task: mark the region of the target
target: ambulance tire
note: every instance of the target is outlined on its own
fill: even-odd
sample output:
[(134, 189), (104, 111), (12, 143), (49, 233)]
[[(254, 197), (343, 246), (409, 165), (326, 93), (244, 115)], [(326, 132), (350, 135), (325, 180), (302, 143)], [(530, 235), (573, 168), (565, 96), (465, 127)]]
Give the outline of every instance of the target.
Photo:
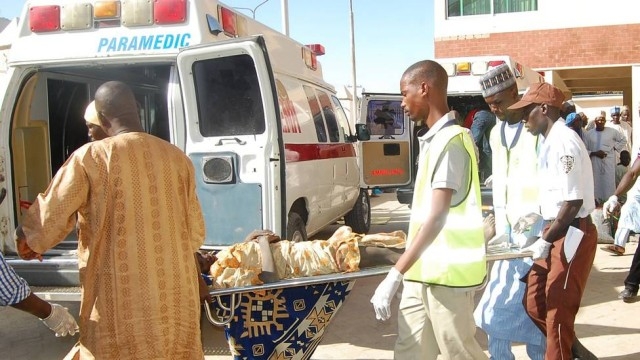
[(371, 221), (371, 212), (369, 195), (367, 189), (361, 189), (360, 194), (352, 210), (344, 216), (345, 225), (350, 226), (355, 233), (365, 234), (369, 232)]
[(287, 230), (287, 240), (298, 242), (303, 242), (307, 240), (306, 226), (302, 217), (298, 213), (294, 212), (290, 212), (288, 217)]

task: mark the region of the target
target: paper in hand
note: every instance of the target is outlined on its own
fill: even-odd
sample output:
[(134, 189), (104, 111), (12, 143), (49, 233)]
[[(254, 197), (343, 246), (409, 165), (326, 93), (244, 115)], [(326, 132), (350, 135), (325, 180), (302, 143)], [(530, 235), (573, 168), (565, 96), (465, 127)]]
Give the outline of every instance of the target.
[(584, 235), (584, 232), (581, 230), (570, 225), (565, 236), (563, 250), (567, 259), (567, 262), (571, 262), (573, 258)]

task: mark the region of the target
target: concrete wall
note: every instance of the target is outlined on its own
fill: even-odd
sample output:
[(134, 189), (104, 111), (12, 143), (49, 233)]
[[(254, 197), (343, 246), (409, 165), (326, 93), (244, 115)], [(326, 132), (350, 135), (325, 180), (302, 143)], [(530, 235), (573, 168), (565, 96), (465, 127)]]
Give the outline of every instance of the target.
[(492, 55), (508, 55), (534, 69), (543, 69), (584, 66), (608, 66), (618, 64), (635, 64), (640, 63), (640, 24), (619, 25), (578, 28), (558, 29), (495, 33), (481, 35), (436, 39), (434, 45), (435, 58), (467, 56)]
[(607, 119), (610, 119), (610, 109), (614, 106), (622, 106), (623, 103), (621, 95), (617, 95), (613, 96), (578, 96), (571, 99), (575, 103), (577, 112), (584, 112), (591, 121), (604, 110), (607, 114)]
[(469, 34), (482, 34), (539, 30), (603, 26), (640, 23), (640, 18), (636, 11), (631, 10), (638, 4), (635, 0), (610, 0), (604, 1), (582, 0), (538, 0), (538, 11), (489, 15), (479, 15), (447, 18), (447, 0), (434, 0), (434, 35), (436, 39)]

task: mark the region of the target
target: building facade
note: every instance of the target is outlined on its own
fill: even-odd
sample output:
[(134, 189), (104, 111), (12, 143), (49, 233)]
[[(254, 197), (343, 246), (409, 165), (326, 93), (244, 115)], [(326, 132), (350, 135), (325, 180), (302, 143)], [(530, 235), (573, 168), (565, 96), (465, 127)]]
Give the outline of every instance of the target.
[(572, 95), (622, 92), (621, 102), (631, 107), (636, 122), (640, 100), (640, 17), (632, 10), (636, 2), (632, 0), (609, 0), (605, 1), (575, 0), (434, 0), (434, 52), (436, 58), (487, 55), (509, 55), (530, 67), (544, 73), (545, 79), (565, 91), (569, 91)]

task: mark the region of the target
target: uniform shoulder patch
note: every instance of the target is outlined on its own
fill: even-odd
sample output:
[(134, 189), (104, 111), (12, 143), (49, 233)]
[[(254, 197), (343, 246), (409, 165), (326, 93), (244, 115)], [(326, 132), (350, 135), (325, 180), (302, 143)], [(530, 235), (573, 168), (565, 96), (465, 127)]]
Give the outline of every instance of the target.
[(567, 174), (574, 168), (575, 159), (573, 156), (565, 155), (560, 157), (560, 160), (564, 173)]

